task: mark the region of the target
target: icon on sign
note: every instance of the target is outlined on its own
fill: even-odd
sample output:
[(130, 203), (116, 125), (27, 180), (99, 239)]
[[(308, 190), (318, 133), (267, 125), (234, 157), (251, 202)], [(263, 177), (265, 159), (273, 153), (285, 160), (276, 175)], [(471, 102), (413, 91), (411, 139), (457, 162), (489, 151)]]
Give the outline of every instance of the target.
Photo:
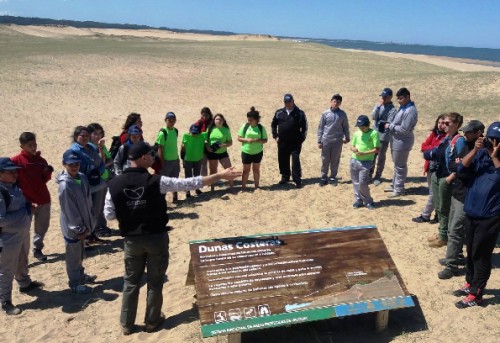
[(255, 307), (247, 307), (249, 308), (244, 308), (244, 317), (247, 318), (252, 318), (257, 317), (257, 313)]
[(259, 305), (258, 308), (259, 315), (260, 317), (267, 316), (271, 315), (271, 313), (269, 305), (265, 304), (266, 305)]
[(237, 309), (230, 309), (228, 312), (229, 316), (229, 320), (234, 321), (240, 320), (242, 319), (242, 315), (240, 310), (239, 308)]
[(214, 318), (216, 323), (225, 322), (227, 321), (226, 311), (219, 311), (214, 313)]

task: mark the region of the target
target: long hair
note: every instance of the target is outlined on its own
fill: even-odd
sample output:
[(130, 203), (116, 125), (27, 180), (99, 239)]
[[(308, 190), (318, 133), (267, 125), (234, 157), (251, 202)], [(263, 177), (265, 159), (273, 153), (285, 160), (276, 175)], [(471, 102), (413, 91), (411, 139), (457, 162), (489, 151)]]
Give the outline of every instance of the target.
[(229, 129), (229, 127), (225, 118), (221, 113), (217, 113), (214, 117), (212, 123), (211, 123), (209, 128), (212, 129), (215, 127), (215, 120), (217, 117), (221, 117), (223, 121), (223, 126)]
[(443, 113), (444, 114), (440, 114), (436, 119), (435, 124), (433, 128), (432, 130), (431, 128), (431, 131), (436, 132), (438, 131), (438, 124), (439, 120), (443, 120), (444, 119), (446, 115)]
[(124, 130), (128, 130), (129, 127), (135, 124), (140, 119), (141, 115), (138, 113), (133, 112), (128, 115), (124, 125), (123, 125), (122, 129)]

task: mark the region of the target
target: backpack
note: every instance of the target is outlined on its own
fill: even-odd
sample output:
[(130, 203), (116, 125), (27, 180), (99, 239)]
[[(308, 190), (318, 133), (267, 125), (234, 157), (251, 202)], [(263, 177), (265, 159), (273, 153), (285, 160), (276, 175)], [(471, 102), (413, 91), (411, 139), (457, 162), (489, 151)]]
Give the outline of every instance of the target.
[(109, 151), (112, 160), (113, 159), (116, 157), (116, 156), (121, 145), (122, 145), (120, 141), (120, 136), (113, 136), (112, 138), (112, 142)]
[[(154, 164), (150, 167), (154, 170), (155, 174), (159, 174), (159, 173), (161, 169), (161, 165), (160, 158), (162, 158), (163, 157), (159, 156), (156, 154)], [(159, 130), (159, 134), (161, 132), (164, 134), (165, 140), (167, 139), (168, 135), (166, 128), (162, 128)], [(153, 147), (154, 151), (157, 153), (159, 145), (158, 143), (155, 143)], [(175, 127), (174, 127), (177, 137), (179, 137), (179, 132), (177, 128)]]
[[(260, 132), (260, 139), (263, 139), (263, 128), (261, 124), (259, 122), (257, 125)], [(243, 129), (243, 138), (244, 138), (248, 129), (250, 125), (249, 123), (246, 123)]]
[(4, 200), (6, 209), (7, 210), (10, 205), (11, 201), (11, 197), (10, 194), (7, 189), (6, 189), (2, 186), (0, 186), (0, 192)]

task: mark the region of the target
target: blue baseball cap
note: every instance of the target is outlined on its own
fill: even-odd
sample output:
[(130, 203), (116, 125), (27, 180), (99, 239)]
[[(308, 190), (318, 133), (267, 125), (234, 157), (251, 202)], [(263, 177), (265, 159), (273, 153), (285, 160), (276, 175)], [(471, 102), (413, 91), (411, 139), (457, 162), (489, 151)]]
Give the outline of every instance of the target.
[(13, 163), (11, 159), (7, 157), (1, 157), (0, 160), (0, 172), (2, 172), (5, 170), (13, 170), (20, 169), (23, 168)]
[(176, 116), (174, 112), (167, 112), (165, 116), (165, 119), (172, 119), (170, 118), (176, 119)]
[(68, 165), (70, 164), (81, 163), (81, 159), (80, 157), (75, 151), (71, 150), (67, 150), (63, 155), (63, 159), (62, 160), (63, 164)]
[(284, 102), (287, 103), (288, 103), (294, 100), (292, 94), (287, 93), (287, 94), (284, 95)]
[(137, 125), (133, 125), (129, 127), (128, 132), (129, 135), (138, 134), (142, 134), (143, 132)]
[(389, 88), (384, 88), (380, 95), (382, 97), (391, 96), (393, 95), (393, 91)]
[(189, 132), (192, 134), (198, 134), (200, 133), (200, 129), (199, 125), (195, 124), (192, 124), (190, 127)]
[(357, 119), (355, 127), (365, 126), (369, 126), (370, 122), (368, 116), (364, 115), (360, 115)]
[(497, 143), (500, 139), (500, 122), (496, 121), (498, 122), (493, 122), (488, 128), (486, 136), (490, 139), (496, 139), (497, 141)]

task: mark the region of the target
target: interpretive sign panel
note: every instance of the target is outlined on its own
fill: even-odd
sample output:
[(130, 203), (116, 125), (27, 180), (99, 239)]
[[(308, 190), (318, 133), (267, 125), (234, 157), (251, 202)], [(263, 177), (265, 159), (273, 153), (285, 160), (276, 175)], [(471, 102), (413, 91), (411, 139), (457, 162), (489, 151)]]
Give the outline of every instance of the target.
[(381, 237), (375, 226), (363, 226), (302, 231), (190, 242), (191, 260), (194, 276), (203, 337), (239, 332), (390, 309), (415, 306)]

